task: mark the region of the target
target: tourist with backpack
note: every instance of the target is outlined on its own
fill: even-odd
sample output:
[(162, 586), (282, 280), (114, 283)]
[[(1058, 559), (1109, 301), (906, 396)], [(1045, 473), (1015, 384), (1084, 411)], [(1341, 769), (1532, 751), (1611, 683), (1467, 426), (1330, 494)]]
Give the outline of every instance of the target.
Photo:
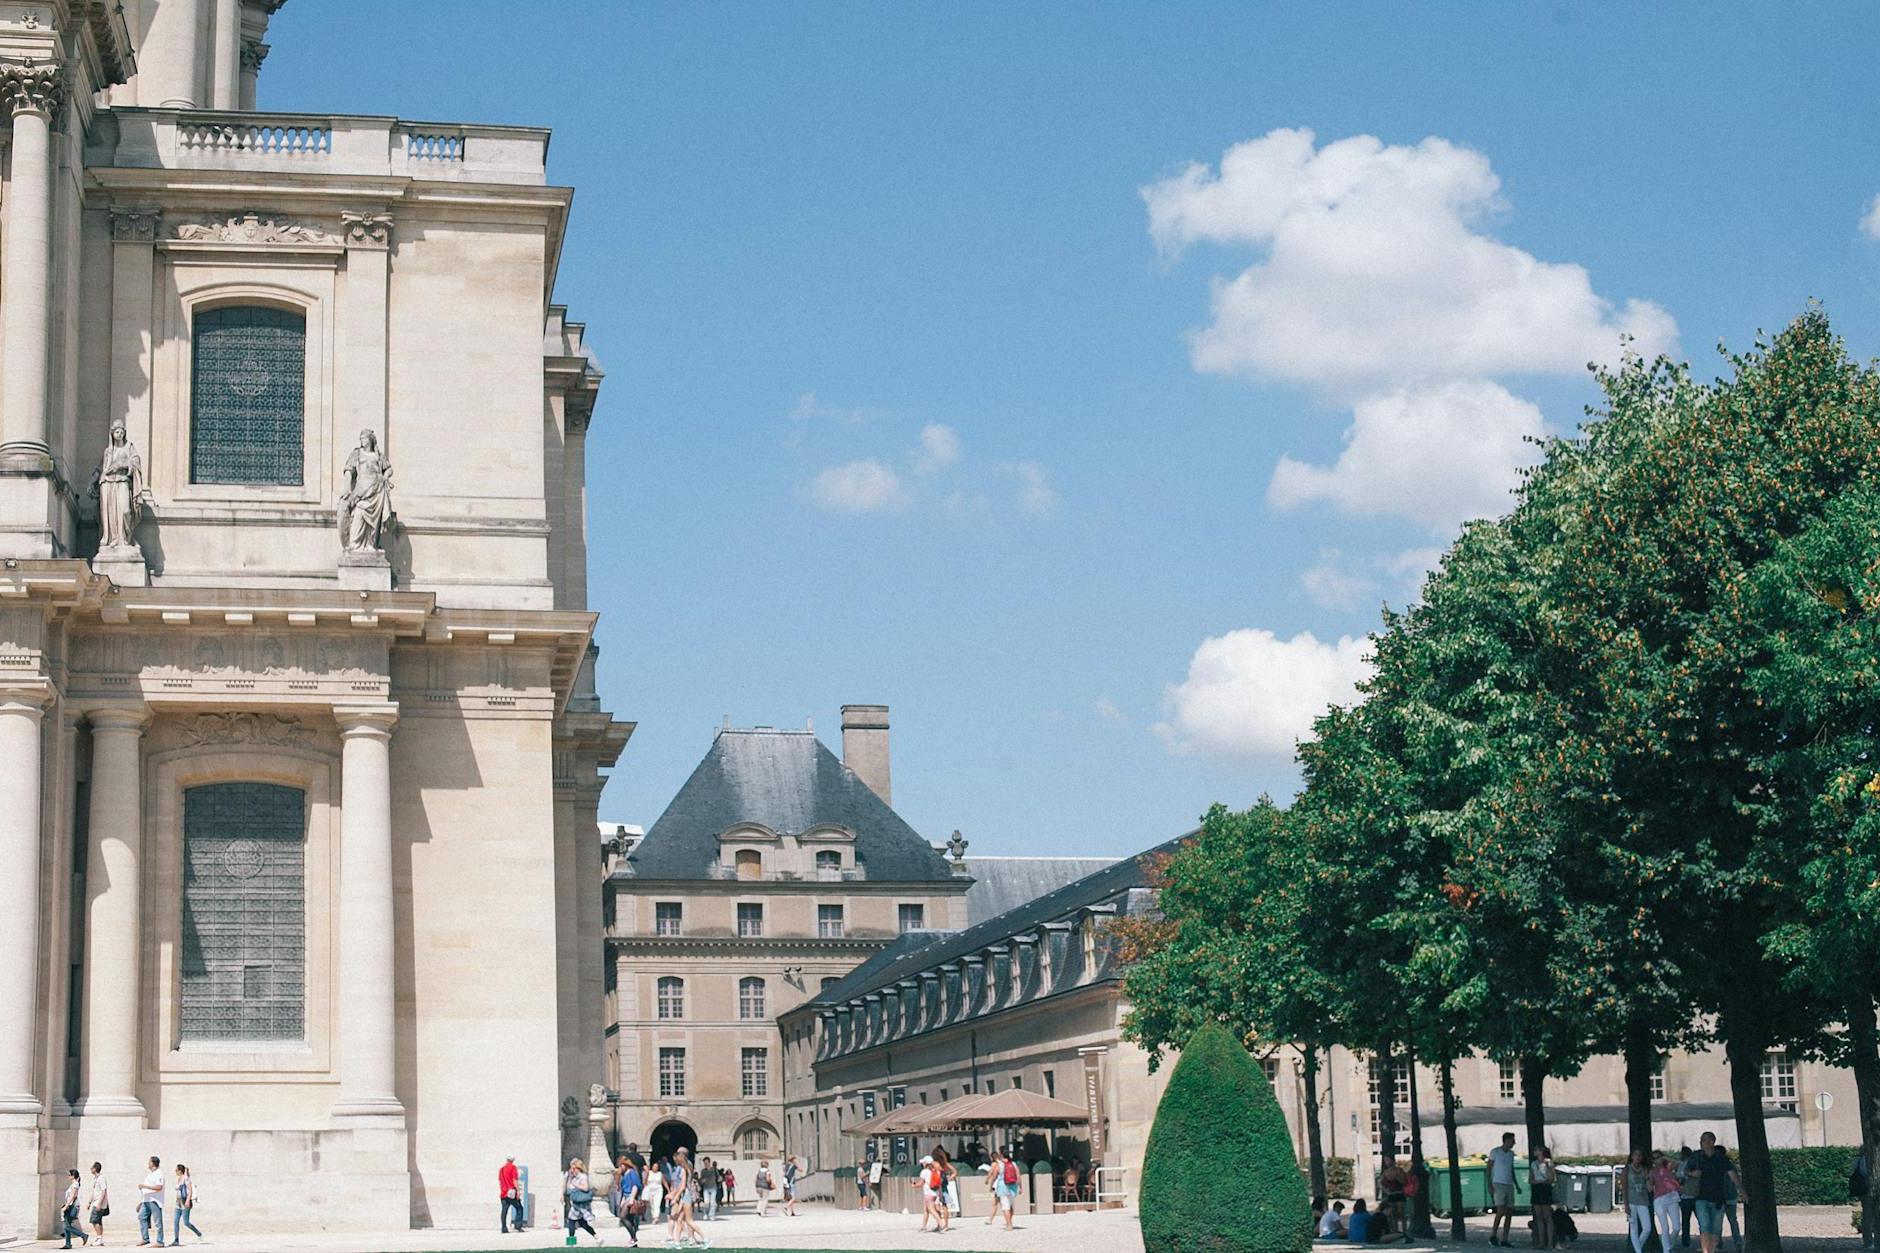
[(995, 1213), (1003, 1211), (1006, 1231), (1013, 1230), (1014, 1210), (1019, 1188), (1020, 1172), (1017, 1164), (1007, 1149), (1001, 1148), (995, 1152), (994, 1162), (997, 1169), (994, 1182)]

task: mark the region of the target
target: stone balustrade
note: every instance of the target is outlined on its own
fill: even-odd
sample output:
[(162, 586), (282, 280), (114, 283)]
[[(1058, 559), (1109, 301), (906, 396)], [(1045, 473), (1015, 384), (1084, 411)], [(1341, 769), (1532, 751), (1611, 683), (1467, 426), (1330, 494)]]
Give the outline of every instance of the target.
[(544, 185), (549, 131), (536, 128), (406, 122), (391, 117), (234, 112), (119, 107), (106, 113), (88, 141), (86, 165), (96, 168), (239, 171), (401, 176), (425, 180)]

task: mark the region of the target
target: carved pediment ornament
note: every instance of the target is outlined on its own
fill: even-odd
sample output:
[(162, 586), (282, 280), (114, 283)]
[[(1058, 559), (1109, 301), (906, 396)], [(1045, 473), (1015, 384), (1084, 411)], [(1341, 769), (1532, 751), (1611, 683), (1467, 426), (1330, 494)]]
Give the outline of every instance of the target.
[(173, 237), (180, 241), (236, 243), (299, 243), (334, 244), (339, 242), (338, 236), (317, 227), (274, 217), (263, 217), (259, 212), (252, 211), (231, 217), (179, 223), (174, 229)]
[(110, 213), (111, 234), (114, 241), (123, 242), (154, 243), (160, 230), (161, 210), (155, 207), (114, 207)]
[(208, 713), (180, 720), (177, 724), (183, 741), (187, 746), (239, 743), (248, 743), (285, 747), (309, 747), (312, 741), (312, 729), (293, 719), (285, 719), (266, 714), (238, 712), (234, 713)]
[(62, 67), (56, 64), (28, 61), (0, 61), (0, 98), (9, 113), (34, 112), (50, 117), (56, 113), (65, 96), (65, 75)]
[(393, 218), (388, 212), (372, 212), (342, 211), (341, 220), (345, 243), (350, 247), (389, 248)]

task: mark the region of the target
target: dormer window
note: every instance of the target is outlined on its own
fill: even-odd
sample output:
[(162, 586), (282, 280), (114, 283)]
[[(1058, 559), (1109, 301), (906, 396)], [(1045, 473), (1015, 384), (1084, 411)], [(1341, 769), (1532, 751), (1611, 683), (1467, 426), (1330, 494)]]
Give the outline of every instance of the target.
[(762, 854), (756, 850), (738, 850), (735, 856), (736, 877), (741, 880), (758, 880), (762, 878)]
[(839, 876), (842, 866), (842, 858), (839, 851), (831, 850), (822, 850), (815, 853), (815, 867), (819, 876)]

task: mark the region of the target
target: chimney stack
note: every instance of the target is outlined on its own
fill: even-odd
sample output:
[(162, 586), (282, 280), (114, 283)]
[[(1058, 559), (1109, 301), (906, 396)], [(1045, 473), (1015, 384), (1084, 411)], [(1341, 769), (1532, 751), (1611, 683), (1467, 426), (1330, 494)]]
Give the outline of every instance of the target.
[(842, 751), (844, 764), (886, 803), (892, 805), (888, 705), (842, 705)]

